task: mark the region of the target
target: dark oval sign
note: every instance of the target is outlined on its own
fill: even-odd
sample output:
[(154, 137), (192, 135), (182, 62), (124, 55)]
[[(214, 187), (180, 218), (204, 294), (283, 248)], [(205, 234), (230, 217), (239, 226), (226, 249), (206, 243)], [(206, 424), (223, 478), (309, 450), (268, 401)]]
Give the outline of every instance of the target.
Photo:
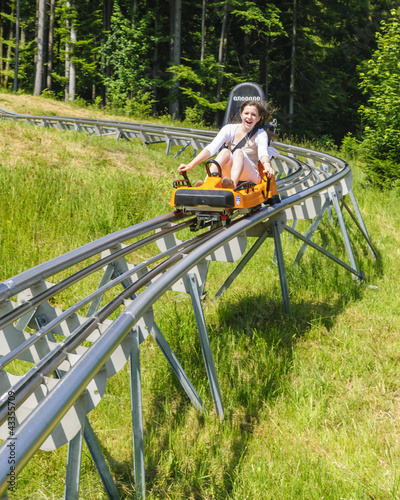
[(227, 106), (224, 117), (223, 125), (235, 122), (240, 121), (240, 107), (243, 101), (252, 100), (261, 102), (265, 102), (265, 95), (263, 89), (259, 84), (252, 82), (244, 82), (235, 86), (229, 95)]

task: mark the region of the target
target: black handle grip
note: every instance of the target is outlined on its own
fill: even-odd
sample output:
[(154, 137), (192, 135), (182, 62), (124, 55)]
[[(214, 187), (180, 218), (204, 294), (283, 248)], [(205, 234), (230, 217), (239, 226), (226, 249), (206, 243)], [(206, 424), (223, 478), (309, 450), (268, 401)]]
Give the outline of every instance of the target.
[(209, 160), (206, 164), (206, 169), (208, 176), (212, 176), (213, 175), (210, 171), (209, 164), (211, 163), (216, 165), (218, 169), (219, 178), (220, 177), (222, 177), (222, 171), (221, 167), (217, 161), (215, 160)]

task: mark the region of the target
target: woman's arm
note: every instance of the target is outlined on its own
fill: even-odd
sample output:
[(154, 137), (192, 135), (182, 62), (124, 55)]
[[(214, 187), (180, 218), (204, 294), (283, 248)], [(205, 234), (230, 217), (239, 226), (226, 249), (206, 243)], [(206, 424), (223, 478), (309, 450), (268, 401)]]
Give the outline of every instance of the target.
[(226, 125), (221, 129), (211, 143), (204, 148), (192, 161), (187, 164), (182, 164), (177, 168), (180, 173), (191, 169), (209, 158), (214, 155), (227, 140), (231, 140), (232, 130), (235, 130), (237, 125), (232, 128), (232, 125)]
[(211, 143), (206, 146), (209, 151), (211, 156), (217, 153), (224, 144), (232, 141), (238, 124), (227, 124), (221, 129)]
[(275, 171), (271, 165), (268, 155), (264, 155), (260, 158), (260, 162), (261, 162), (263, 166), (263, 170), (267, 178), (271, 178), (275, 175)]
[(201, 163), (209, 158), (210, 158), (211, 154), (209, 150), (205, 147), (192, 161), (187, 164), (181, 164), (178, 168), (178, 172), (183, 173), (181, 172), (189, 170), (191, 169), (200, 163)]
[(260, 130), (256, 138), (256, 142), (258, 149), (259, 160), (263, 166), (263, 171), (268, 178), (272, 178), (275, 174), (275, 170), (271, 167), (270, 159), (268, 153), (268, 136), (265, 130)]

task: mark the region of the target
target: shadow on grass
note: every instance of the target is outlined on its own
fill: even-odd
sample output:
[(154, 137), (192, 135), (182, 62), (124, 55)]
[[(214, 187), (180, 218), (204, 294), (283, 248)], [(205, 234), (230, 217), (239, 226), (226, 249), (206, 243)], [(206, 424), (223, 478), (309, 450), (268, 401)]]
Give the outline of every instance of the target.
[(288, 316), (283, 310), (282, 301), (272, 297), (266, 293), (244, 296), (238, 300), (227, 302), (220, 306), (218, 312), (221, 323), (237, 332), (238, 335), (247, 334), (255, 329), (262, 330), (268, 343), (268, 332), (273, 330), (275, 339), (277, 331), (281, 337), (280, 345), (290, 347), (292, 344), (291, 339), (301, 337), (309, 330), (312, 321), (318, 321), (329, 330), (334, 325), (336, 317), (342, 312), (347, 303), (338, 297), (335, 302), (319, 301), (291, 301), (292, 316)]
[[(210, 451), (210, 456), (202, 462), (199, 454), (194, 451), (191, 460), (193, 468), (187, 475), (187, 465), (175, 440), (185, 436), (188, 425), (187, 416), (191, 403), (176, 377), (171, 373), (164, 373), (165, 379), (157, 388), (157, 395), (153, 398), (144, 423), (145, 430), (146, 488), (155, 495), (161, 494), (164, 488), (179, 483), (180, 498), (202, 499), (207, 497), (206, 491), (214, 490), (214, 498), (227, 498), (234, 486), (235, 473), (244, 458), (255, 427), (265, 415), (265, 406), (271, 404), (284, 393), (288, 375), (292, 368), (293, 353), (299, 339), (303, 338), (316, 323), (329, 332), (334, 326), (337, 318), (347, 306), (358, 297), (358, 292), (352, 291), (346, 296), (337, 295), (337, 299), (329, 301), (292, 301), (292, 317), (284, 314), (281, 300), (272, 292), (234, 297), (225, 302), (221, 301), (216, 308), (217, 320), (215, 324), (208, 324), (208, 331), (225, 409), (225, 418), (218, 432), (213, 430), (212, 417), (198, 415), (196, 423), (199, 433), (204, 433), (210, 441), (210, 450), (222, 447), (229, 441), (230, 453), (223, 466), (223, 478), (217, 479), (212, 476), (216, 452)], [(190, 351), (181, 350), (178, 357), (196, 388), (202, 387), (207, 394), (207, 407), (212, 407), (207, 377), (201, 355), (188, 356)], [(125, 498), (134, 498), (132, 462), (116, 462), (106, 455), (117, 478), (119, 490), (125, 493)], [(192, 351), (199, 351), (199, 343), (193, 334)], [(175, 442), (177, 449), (170, 445)]]
[[(369, 246), (365, 238), (361, 232), (349, 218), (345, 213), (346, 217), (348, 234), (357, 264), (358, 268), (362, 270), (369, 265), (364, 259), (373, 259), (373, 273), (374, 277), (383, 275), (384, 271), (384, 266), (381, 253), (372, 241), (373, 251), (375, 255), (375, 260), (371, 255)], [(334, 255), (348, 264), (348, 258), (342, 232), (338, 229), (339, 223), (336, 217), (332, 224), (327, 221), (323, 221), (320, 227), (319, 234), (321, 238), (321, 246), (329, 251)], [(367, 280), (372, 277), (366, 276)]]
[[(243, 417), (239, 423), (242, 433), (236, 434), (231, 443), (233, 454), (225, 469), (224, 480), (224, 494), (222, 490), (218, 498), (226, 498), (234, 487), (235, 472), (246, 455), (249, 441), (252, 436), (253, 430), (265, 415), (266, 405), (270, 405), (285, 392), (287, 377), (292, 368), (293, 353), (299, 339), (304, 337), (316, 321), (329, 332), (335, 324), (337, 317), (347, 305), (340, 297), (335, 303), (304, 301), (292, 304), (292, 316), (290, 317), (284, 313), (281, 301), (270, 299), (266, 293), (255, 296), (243, 296), (239, 300), (223, 303), (219, 309), (219, 319), (223, 326), (219, 334), (222, 341), (228, 346), (220, 356), (230, 357), (220, 378), (222, 388), (226, 390), (230, 380), (234, 380), (231, 391), (228, 388), (225, 398), (232, 397), (228, 404), (227, 419), (232, 420), (233, 413), (239, 408), (244, 408)], [(241, 358), (236, 364), (237, 354), (229, 349), (229, 336), (234, 339), (231, 345), (238, 345)]]

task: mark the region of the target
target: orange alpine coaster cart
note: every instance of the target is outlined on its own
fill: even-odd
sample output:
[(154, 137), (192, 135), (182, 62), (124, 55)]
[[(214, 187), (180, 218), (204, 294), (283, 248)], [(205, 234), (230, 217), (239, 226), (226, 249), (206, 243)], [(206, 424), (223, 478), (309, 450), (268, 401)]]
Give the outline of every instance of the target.
[[(174, 188), (170, 205), (186, 213), (197, 215), (198, 223), (197, 228), (205, 226), (207, 221), (216, 222), (221, 221), (227, 223), (236, 215), (251, 213), (261, 208), (262, 204), (273, 206), (281, 201), (277, 190), (275, 178), (263, 179), (263, 172), (259, 165), (259, 170), (262, 180), (258, 185), (251, 182), (239, 182), (235, 189), (223, 188), (221, 184), (222, 178), (221, 166), (214, 160), (209, 160), (206, 164), (207, 177), (201, 187), (192, 187), (185, 171), (182, 174), (185, 179), (172, 182)], [(211, 173), (209, 167), (210, 163), (216, 164), (218, 173)]]

